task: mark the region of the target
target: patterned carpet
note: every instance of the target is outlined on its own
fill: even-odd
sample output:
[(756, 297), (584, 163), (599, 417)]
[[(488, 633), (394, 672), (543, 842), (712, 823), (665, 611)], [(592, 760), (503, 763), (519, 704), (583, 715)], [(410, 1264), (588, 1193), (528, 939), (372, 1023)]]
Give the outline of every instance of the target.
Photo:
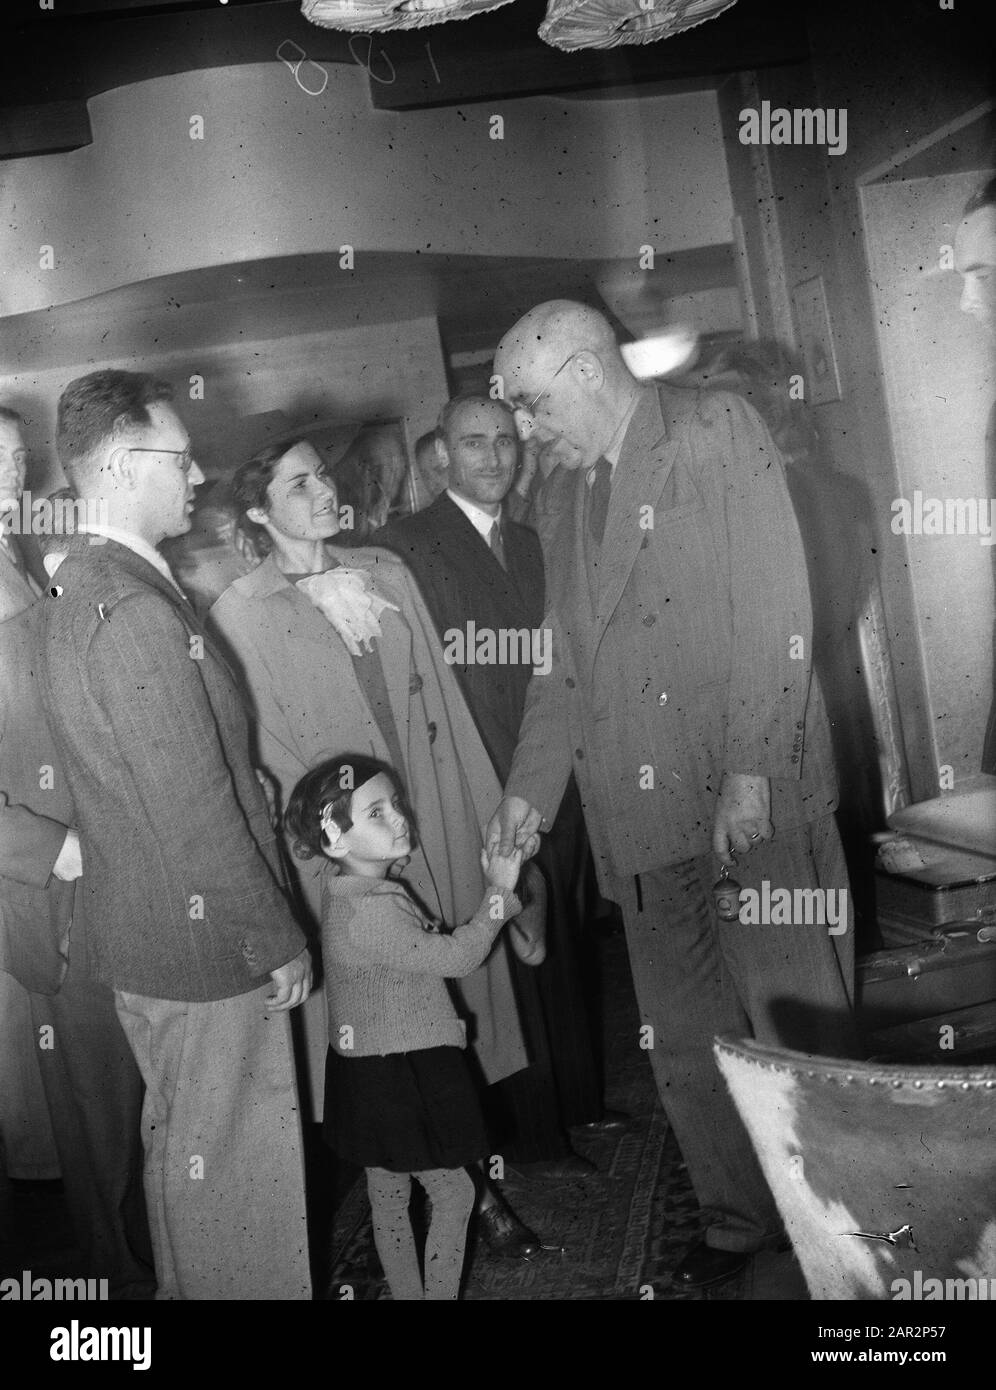
[[(676, 1290), (670, 1273), (703, 1224), (675, 1142), (657, 1101), (647, 1054), (638, 1048), (638, 1018), (622, 936), (607, 936), (598, 945), (608, 1104), (633, 1116), (632, 1127), (623, 1134), (576, 1141), (576, 1148), (596, 1163), (599, 1173), (581, 1181), (549, 1182), (508, 1172), (503, 1187), (510, 1204), (550, 1247), (529, 1262), (495, 1257), (484, 1247), (469, 1250), (464, 1295), (468, 1300), (594, 1301), (654, 1299), (675, 1300), (735, 1300), (804, 1299), (807, 1294), (792, 1256), (759, 1255), (743, 1276), (703, 1295)], [(314, 1126), (308, 1145), (316, 1285), (330, 1301), (350, 1295), (358, 1300), (390, 1299), (372, 1243), (364, 1181), (337, 1171)], [(30, 1268), (36, 1275), (71, 1277), (84, 1273), (61, 1191), (13, 1192), (0, 1170), (0, 1276)]]
[[(670, 1273), (702, 1228), (702, 1220), (677, 1147), (657, 1098), (647, 1054), (638, 1047), (638, 1018), (624, 942), (618, 934), (600, 941), (607, 1102), (634, 1117), (631, 1128), (622, 1134), (575, 1140), (575, 1148), (596, 1164), (600, 1172), (586, 1179), (553, 1182), (508, 1172), (502, 1189), (513, 1208), (544, 1239), (544, 1250), (530, 1261), (497, 1257), (481, 1244), (469, 1250), (464, 1295), (466, 1300), (599, 1301), (650, 1299), (691, 1300), (798, 1299), (807, 1296), (792, 1256), (759, 1255), (743, 1276), (704, 1294), (676, 1289)], [(331, 1235), (330, 1281), (326, 1299), (389, 1300), (373, 1245), (364, 1180), (353, 1185), (336, 1212)]]

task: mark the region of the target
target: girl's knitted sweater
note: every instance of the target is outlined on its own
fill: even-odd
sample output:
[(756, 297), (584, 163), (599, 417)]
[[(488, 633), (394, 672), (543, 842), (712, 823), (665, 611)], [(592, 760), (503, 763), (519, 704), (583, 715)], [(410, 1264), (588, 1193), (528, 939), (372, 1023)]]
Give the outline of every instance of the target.
[(466, 1046), (466, 1027), (457, 1015), (444, 980), (468, 975), (482, 964), (503, 924), (522, 910), (516, 894), (489, 888), (472, 920), (449, 933), (436, 931), (399, 882), (326, 872), (322, 896), (322, 946), (330, 1043), (344, 1058), (413, 1051), (444, 1045)]

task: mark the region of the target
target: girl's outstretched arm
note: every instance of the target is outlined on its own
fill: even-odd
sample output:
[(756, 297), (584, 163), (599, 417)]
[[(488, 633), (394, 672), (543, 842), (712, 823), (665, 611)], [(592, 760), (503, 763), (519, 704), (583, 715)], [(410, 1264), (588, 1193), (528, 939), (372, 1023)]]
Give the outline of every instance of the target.
[(348, 944), (367, 962), (384, 964), (403, 971), (457, 978), (470, 974), (482, 964), (502, 926), (521, 911), (521, 903), (513, 891), (490, 887), (471, 920), (447, 935), (426, 930), (425, 921), (401, 885), (391, 885), (383, 890), (367, 893), (358, 899), (338, 899), (331, 910), (350, 914), (345, 921)]

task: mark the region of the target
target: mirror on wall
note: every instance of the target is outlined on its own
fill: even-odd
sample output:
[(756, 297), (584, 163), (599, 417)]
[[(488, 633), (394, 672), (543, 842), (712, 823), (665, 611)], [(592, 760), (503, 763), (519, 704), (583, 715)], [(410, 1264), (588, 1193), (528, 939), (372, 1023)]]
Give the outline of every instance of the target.
[(950, 790), (979, 771), (992, 699), (996, 478), (993, 471), (991, 414), (996, 393), (996, 360), (990, 327), (967, 311), (956, 245), (965, 204), (994, 174), (989, 141), (992, 112), (982, 112), (945, 126), (861, 180), (860, 197), (889, 431), (893, 447), (898, 483), (884, 543), (904, 548), (916, 614), (929, 710), (930, 749), (940, 791)]

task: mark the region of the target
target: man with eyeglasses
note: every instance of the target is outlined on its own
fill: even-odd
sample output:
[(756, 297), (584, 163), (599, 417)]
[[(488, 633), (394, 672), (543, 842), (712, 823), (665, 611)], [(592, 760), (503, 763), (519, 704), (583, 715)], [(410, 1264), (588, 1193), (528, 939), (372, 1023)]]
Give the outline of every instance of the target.
[(46, 602), (40, 659), (41, 693), (76, 808), (83, 863), (81, 884), (89, 971), (114, 990), (117, 1012), (147, 1088), (142, 1119), (146, 1195), (160, 1299), (298, 1299), (310, 1297), (300, 1128), (287, 1012), (308, 997), (311, 961), (282, 891), (278, 855), (265, 799), (250, 762), (248, 721), (239, 690), (156, 546), (189, 530), (195, 489), (203, 480), (167, 384), (140, 374), (106, 369), (72, 381), (59, 401), (57, 444), (60, 460), (89, 516), (66, 543)]
[(572, 768), (578, 781), (603, 894), (620, 903), (644, 1030), (632, 1043), (647, 1048), (661, 1095), (709, 1226), (674, 1272), (678, 1284), (697, 1289), (739, 1274), (755, 1251), (781, 1241), (781, 1223), (747, 1136), (712, 1059), (713, 1035), (725, 1032), (838, 1056), (849, 1044), (854, 934), (830, 935), (825, 924), (723, 921), (714, 884), (722, 864), (750, 855), (732, 870), (744, 888), (841, 889), (848, 879), (833, 815), (836, 794), (827, 723), (811, 664), (811, 611), (804, 555), (778, 452), (756, 412), (740, 396), (642, 384), (629, 373), (606, 318), (582, 304), (556, 300), (533, 309), (503, 337), (493, 367), (524, 429), (578, 450), (582, 466), (567, 479), (545, 540), (548, 617), (554, 636), (553, 670), (533, 680), (503, 802), (488, 827), (488, 840), (520, 844), (550, 821)]

